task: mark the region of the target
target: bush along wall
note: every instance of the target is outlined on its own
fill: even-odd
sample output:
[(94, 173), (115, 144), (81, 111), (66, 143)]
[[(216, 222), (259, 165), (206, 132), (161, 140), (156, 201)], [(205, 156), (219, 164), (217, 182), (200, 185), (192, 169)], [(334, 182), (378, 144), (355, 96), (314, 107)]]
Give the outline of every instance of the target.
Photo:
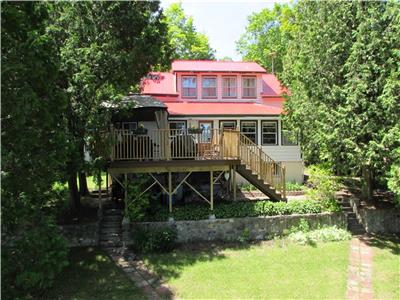
[[(250, 217), (282, 215), (301, 214), (312, 214), (324, 212), (333, 212), (338, 211), (338, 207), (322, 201), (312, 200), (293, 200), (295, 201), (283, 202), (259, 201), (227, 202), (216, 203), (212, 212), (209, 206), (205, 203), (186, 204), (182, 206), (174, 206), (172, 216), (176, 221), (187, 220), (197, 220), (208, 219), (210, 214), (214, 214), (217, 219)], [(148, 211), (143, 221), (167, 221), (170, 215), (167, 207), (158, 205), (156, 206), (152, 206)], [(135, 220), (135, 218), (130, 217), (131, 220)]]

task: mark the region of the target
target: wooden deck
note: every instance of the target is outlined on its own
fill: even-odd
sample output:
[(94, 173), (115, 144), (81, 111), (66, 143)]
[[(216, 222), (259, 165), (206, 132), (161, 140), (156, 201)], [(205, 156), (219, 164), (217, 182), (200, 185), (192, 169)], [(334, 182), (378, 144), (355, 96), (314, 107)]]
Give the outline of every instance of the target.
[(140, 173), (153, 173), (176, 172), (186, 172), (190, 171), (195, 172), (220, 171), (229, 171), (234, 166), (240, 165), (240, 160), (236, 159), (211, 159), (213, 160), (204, 159), (202, 160), (178, 160), (140, 161), (133, 160), (111, 161), (108, 167), (108, 172), (111, 174)]

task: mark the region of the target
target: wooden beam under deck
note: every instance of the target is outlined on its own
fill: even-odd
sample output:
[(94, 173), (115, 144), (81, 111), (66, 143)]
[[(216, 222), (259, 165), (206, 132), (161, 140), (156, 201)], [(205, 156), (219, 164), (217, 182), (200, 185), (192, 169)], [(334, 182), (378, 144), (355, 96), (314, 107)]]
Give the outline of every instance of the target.
[(112, 174), (139, 173), (153, 173), (176, 172), (196, 172), (219, 171), (229, 171), (232, 166), (240, 165), (240, 160), (232, 159), (227, 159), (225, 160), (180, 160), (158, 161), (112, 161), (108, 167), (108, 172)]

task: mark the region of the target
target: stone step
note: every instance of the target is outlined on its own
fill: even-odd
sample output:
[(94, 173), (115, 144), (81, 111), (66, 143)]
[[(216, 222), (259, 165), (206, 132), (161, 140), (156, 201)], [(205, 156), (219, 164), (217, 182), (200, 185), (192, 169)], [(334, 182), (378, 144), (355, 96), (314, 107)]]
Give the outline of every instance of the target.
[(100, 239), (101, 241), (105, 241), (109, 240), (113, 241), (117, 240), (117, 241), (121, 240), (121, 236), (123, 235), (119, 234), (106, 234), (108, 235), (101, 234)]
[(120, 227), (108, 227), (106, 228), (101, 228), (100, 232), (101, 234), (105, 233), (103, 234), (110, 233), (118, 233), (122, 232), (122, 228)]
[(122, 242), (118, 242), (106, 241), (100, 241), (100, 246), (105, 247), (112, 247), (110, 248), (120, 247), (122, 246)]
[(114, 215), (110, 215), (106, 216), (103, 216), (102, 221), (105, 222), (117, 222), (121, 223), (123, 219), (123, 217), (122, 216)]
[(104, 214), (105, 216), (112, 215), (119, 215), (117, 216), (121, 215), (121, 216), (123, 215), (123, 211), (122, 209), (114, 208), (110, 208), (105, 210), (104, 209)]
[(101, 228), (122, 228), (122, 226), (120, 222), (104, 222), (101, 224)]

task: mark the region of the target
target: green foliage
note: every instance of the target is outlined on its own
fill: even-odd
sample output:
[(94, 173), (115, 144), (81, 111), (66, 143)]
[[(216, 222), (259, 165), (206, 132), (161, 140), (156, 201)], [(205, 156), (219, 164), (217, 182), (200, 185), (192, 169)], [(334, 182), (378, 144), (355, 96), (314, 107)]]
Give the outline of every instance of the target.
[(320, 165), (313, 165), (308, 168), (309, 176), (308, 183), (313, 187), (306, 189), (306, 195), (312, 199), (322, 201), (327, 200), (334, 200), (335, 193), (339, 190), (341, 186), (339, 178), (334, 176), (330, 169)]
[[(269, 71), (280, 73), (283, 69), (282, 61), (287, 51), (289, 42), (292, 38), (293, 33), (295, 29), (294, 18), (294, 10), (289, 4), (280, 4), (276, 3), (272, 9), (265, 8), (258, 13), (254, 13), (248, 17), (248, 24), (246, 28), (246, 32), (242, 35), (237, 43), (237, 50), (242, 56), (244, 60), (256, 61)], [(273, 64), (274, 70), (271, 69)]]
[(134, 182), (129, 182), (128, 187), (128, 216), (131, 221), (143, 221), (145, 217), (150, 206), (150, 202), (151, 198), (150, 193), (145, 193), (139, 196), (142, 192), (144, 184), (148, 181), (148, 176), (142, 175), (136, 175)]
[(285, 186), (287, 192), (288, 191), (301, 191), (305, 189), (305, 186), (299, 183), (295, 182), (287, 182)]
[(39, 294), (51, 286), (56, 275), (68, 264), (67, 257), (68, 254), (66, 242), (61, 236), (57, 227), (53, 220), (49, 218), (43, 218), (30, 228), (16, 236), (13, 240), (9, 241), (4, 245), (2, 245), (2, 263), (1, 267), (2, 277), (2, 296), (6, 299), (13, 299), (21, 297), (33, 296)]
[(314, 230), (311, 230), (307, 222), (304, 223), (299, 225), (298, 227), (292, 228), (291, 232), (288, 236), (288, 239), (293, 242), (297, 243), (301, 245), (312, 245), (318, 242), (329, 242), (351, 240), (351, 234), (346, 230), (335, 226), (329, 227), (325, 227)]
[(257, 188), (253, 185), (249, 183), (243, 183), (240, 185), (240, 189), (243, 191), (248, 191), (248, 192), (257, 190)]
[[(324, 211), (328, 211), (329, 207), (324, 207), (323, 202), (311, 200), (296, 200), (287, 202), (253, 201), (229, 202), (215, 204), (213, 212), (210, 211), (209, 206), (202, 204), (186, 204), (183, 206), (174, 206), (172, 216), (176, 220), (195, 220), (208, 219), (210, 214), (213, 213), (218, 218), (235, 218), (246, 217), (265, 216), (282, 215), (319, 213)], [(148, 221), (164, 221), (168, 220), (169, 214), (167, 207), (155, 206), (145, 218)]]
[[(400, 206), (400, 163), (398, 163), (392, 165), (389, 173), (388, 180), (388, 186), (391, 191), (395, 194), (395, 202), (397, 206)], [(399, 152), (400, 155), (400, 149), (398, 152)]]
[(193, 22), (193, 18), (190, 16), (186, 16), (182, 7), (181, 3), (172, 3), (164, 12), (165, 18), (165, 22), (168, 26), (168, 39), (170, 46), (174, 49), (173, 58), (176, 59), (196, 59), (200, 60), (211, 59), (215, 59), (215, 50), (210, 47), (208, 38), (205, 34), (197, 32)]
[(300, 1), (295, 7), (295, 29), (284, 60), (283, 82), (291, 91), (285, 106), (287, 113), (284, 118), (287, 125), (293, 129), (299, 129), (303, 156), (308, 163), (329, 162), (334, 168), (336, 174), (347, 174), (360, 175), (363, 168), (370, 168), (373, 176), (381, 177), (385, 175), (393, 162), (393, 149), (398, 148), (400, 143), (398, 118), (400, 111), (398, 96), (400, 92), (399, 78), (400, 70), (399, 50), (400, 44), (398, 37), (400, 33), (400, 6), (394, 1), (375, 2), (333, 1)]
[(176, 242), (177, 234), (175, 229), (171, 228), (166, 228), (154, 230), (147, 229), (139, 227), (132, 233), (133, 241), (133, 249), (139, 253), (168, 252), (174, 249)]

